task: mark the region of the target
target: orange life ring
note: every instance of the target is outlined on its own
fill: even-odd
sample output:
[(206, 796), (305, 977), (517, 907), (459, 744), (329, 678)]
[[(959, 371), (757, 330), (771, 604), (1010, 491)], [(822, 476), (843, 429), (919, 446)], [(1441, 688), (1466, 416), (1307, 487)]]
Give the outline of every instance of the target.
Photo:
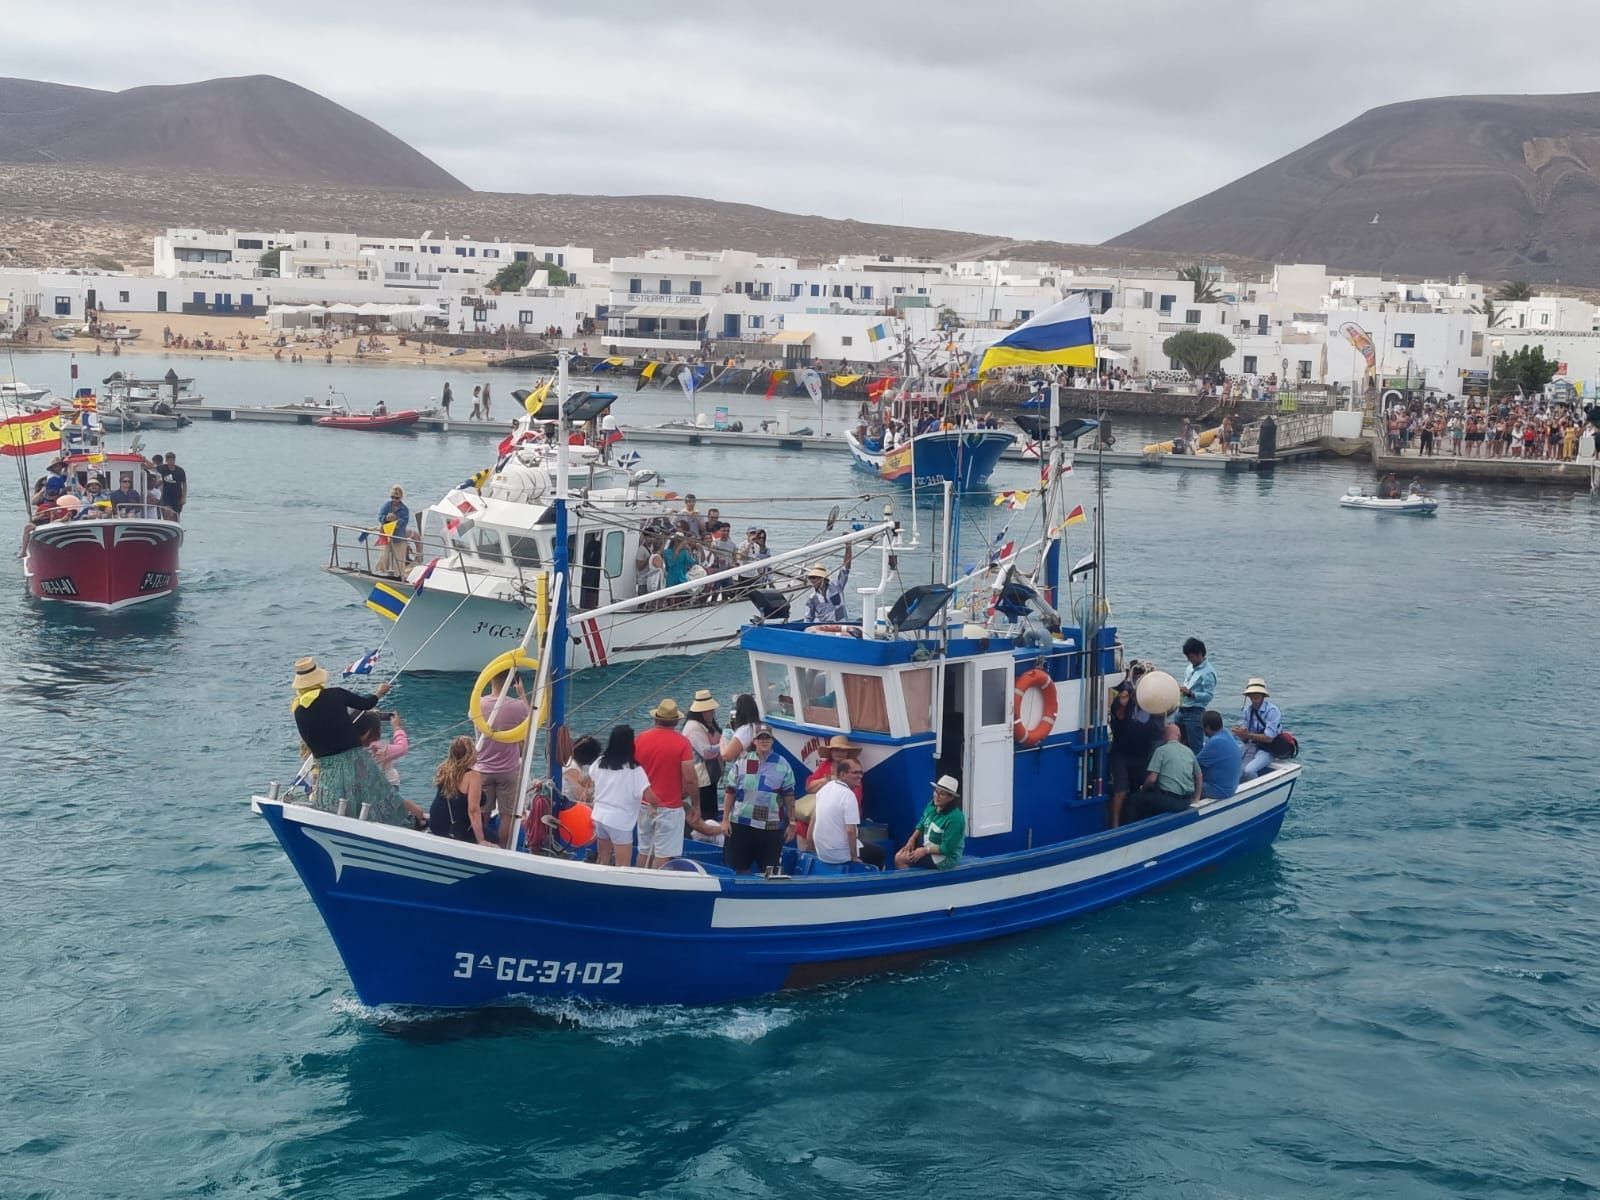
[[(1014, 694), (1014, 739), (1021, 746), (1032, 746), (1043, 740), (1051, 731), (1057, 711), (1058, 702), (1054, 683), (1046, 671), (1040, 668), (1033, 668), (1023, 674), (1016, 682)], [(1041, 719), (1030, 728), (1023, 726), (1021, 716), (1025, 693), (1039, 688), (1043, 707)]]

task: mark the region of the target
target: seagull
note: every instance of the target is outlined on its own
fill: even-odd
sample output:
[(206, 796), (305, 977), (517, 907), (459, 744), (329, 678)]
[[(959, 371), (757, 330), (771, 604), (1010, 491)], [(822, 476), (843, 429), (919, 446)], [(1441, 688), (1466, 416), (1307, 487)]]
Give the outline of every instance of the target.
[(1380, 217), (1380, 213), (1375, 213), (1370, 222), (1368, 223), (1375, 225), (1379, 223)]

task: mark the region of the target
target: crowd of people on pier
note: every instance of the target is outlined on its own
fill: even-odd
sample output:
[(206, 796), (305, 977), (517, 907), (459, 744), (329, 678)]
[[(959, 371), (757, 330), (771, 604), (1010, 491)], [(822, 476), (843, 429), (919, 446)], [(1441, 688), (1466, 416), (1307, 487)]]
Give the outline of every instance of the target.
[(1559, 462), (1576, 460), (1583, 436), (1596, 436), (1597, 424), (1573, 403), (1536, 397), (1523, 399), (1503, 398), (1497, 401), (1444, 399), (1392, 404), (1384, 415), (1387, 451), (1394, 455), (1413, 453), (1422, 457), (1447, 457)]

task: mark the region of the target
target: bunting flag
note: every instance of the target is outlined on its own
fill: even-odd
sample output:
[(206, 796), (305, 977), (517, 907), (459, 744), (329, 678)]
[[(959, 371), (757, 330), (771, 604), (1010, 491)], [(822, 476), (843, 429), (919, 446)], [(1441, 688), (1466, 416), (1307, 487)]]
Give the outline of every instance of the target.
[(913, 444), (909, 443), (887, 454), (884, 458), (880, 468), (880, 474), (883, 479), (889, 481), (901, 479), (911, 474), (913, 467)]
[(390, 620), (396, 620), (405, 607), (408, 599), (405, 593), (392, 585), (380, 581), (374, 585), (365, 602), (366, 606), (376, 614)]
[(1031, 493), (1025, 490), (1006, 489), (997, 493), (994, 502), (995, 507), (1004, 505), (1013, 510), (1020, 509), (1026, 507)]
[(832, 383), (839, 388), (845, 388), (860, 380), (862, 376), (858, 374), (842, 374), (829, 377)]
[(787, 370), (774, 370), (769, 373), (769, 378), (764, 397), (767, 401), (773, 398), (780, 384), (791, 376), (791, 372)]
[(376, 545), (381, 547), (389, 544), (398, 524), (397, 520), (391, 520), (381, 525), (380, 536), (377, 538)]
[(611, 356), (604, 359), (597, 363), (591, 368), (592, 372), (596, 374), (613, 369), (624, 364), (626, 360), (620, 357)]
[(869, 343), (874, 343), (886, 339), (889, 335), (886, 324), (880, 323), (868, 328), (867, 333)]
[(1067, 515), (1062, 524), (1063, 527), (1068, 527), (1079, 524), (1085, 523), (1087, 519), (1084, 509), (1081, 504), (1073, 507)]
[(1075, 293), (1036, 315), (985, 349), (977, 369), (980, 375), (998, 367), (1058, 365), (1093, 368), (1096, 362), (1091, 315), (1086, 293)]
[(431, 577), (440, 560), (435, 556), (426, 566), (414, 583), (414, 594), (420, 594), (424, 591), (426, 584)]
[(654, 376), (660, 364), (654, 361), (647, 363), (640, 373), (636, 385), (636, 391), (642, 390), (646, 383), (650, 381)]
[(880, 379), (874, 380), (867, 385), (867, 394), (870, 399), (877, 400), (894, 384), (894, 377), (889, 376)]
[(1092, 551), (1072, 566), (1068, 576), (1069, 580), (1094, 570), (1096, 566), (1094, 554)]
[(524, 408), (530, 415), (536, 415), (542, 407), (554, 381), (554, 376), (540, 386), (530, 391), (524, 401)]
[(380, 655), (379, 650), (374, 650), (361, 657), (344, 669), (343, 674), (346, 678), (357, 675), (371, 675), (378, 662)]
[(0, 420), (0, 454), (15, 457), (59, 451), (61, 447), (61, 416), (59, 407), (35, 413), (28, 413)]

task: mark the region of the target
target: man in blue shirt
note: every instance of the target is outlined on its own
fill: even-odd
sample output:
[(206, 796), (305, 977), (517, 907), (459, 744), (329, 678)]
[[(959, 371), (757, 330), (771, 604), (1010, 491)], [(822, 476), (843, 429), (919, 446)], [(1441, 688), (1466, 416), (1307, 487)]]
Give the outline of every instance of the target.
[(1252, 677), (1243, 692), (1247, 699), (1240, 713), (1239, 722), (1231, 731), (1240, 742), (1245, 743), (1241, 779), (1247, 782), (1256, 778), (1261, 772), (1270, 768), (1273, 761), (1272, 746), (1281, 732), (1281, 711), (1270, 699), (1264, 678)]
[(1206, 741), (1196, 758), (1203, 775), (1203, 797), (1213, 799), (1231, 798), (1237, 790), (1242, 762), (1243, 750), (1236, 738), (1224, 729), (1221, 714), (1208, 709), (1201, 720)]
[(1181, 698), (1177, 718), (1187, 744), (1192, 751), (1198, 754), (1203, 744), (1202, 717), (1214, 697), (1217, 682), (1215, 671), (1207, 660), (1205, 644), (1199, 638), (1189, 637), (1183, 645), (1182, 651), (1189, 664), (1184, 682), (1180, 687)]

